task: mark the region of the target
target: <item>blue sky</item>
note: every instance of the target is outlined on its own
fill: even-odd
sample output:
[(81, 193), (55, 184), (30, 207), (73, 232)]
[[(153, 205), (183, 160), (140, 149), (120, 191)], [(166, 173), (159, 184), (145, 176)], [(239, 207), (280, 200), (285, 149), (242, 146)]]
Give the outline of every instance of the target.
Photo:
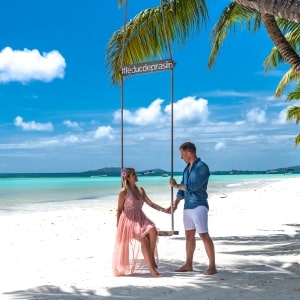
[[(0, 173), (13, 172), (73, 172), (120, 166), (120, 87), (112, 85), (105, 64), (105, 52), (108, 41), (113, 32), (123, 25), (123, 9), (118, 8), (117, 1), (81, 0), (68, 1), (64, 0), (5, 0), (0, 13), (0, 101), (2, 107), (0, 111)], [(264, 74), (263, 62), (273, 46), (263, 28), (258, 33), (238, 32), (230, 35), (224, 44), (212, 70), (208, 70), (207, 63), (210, 49), (209, 38), (210, 30), (229, 1), (207, 1), (210, 14), (210, 24), (197, 35), (192, 37), (185, 46), (173, 45), (172, 52), (176, 65), (174, 73), (174, 170), (181, 170), (184, 164), (179, 156), (178, 147), (182, 142), (191, 141), (196, 144), (199, 156), (210, 165), (211, 170), (260, 170), (299, 165), (300, 148), (294, 148), (294, 139), (300, 129), (294, 122), (285, 123), (285, 111), (289, 104), (285, 102), (285, 97), (274, 99), (274, 91), (287, 66)], [(125, 119), (124, 124), (124, 165), (134, 167), (139, 170), (158, 168), (170, 170), (171, 161), (170, 128), (170, 71), (126, 77), (124, 88)], [(142, 9), (159, 5), (159, 1), (144, 1), (130, 0), (128, 4), (128, 20)]]

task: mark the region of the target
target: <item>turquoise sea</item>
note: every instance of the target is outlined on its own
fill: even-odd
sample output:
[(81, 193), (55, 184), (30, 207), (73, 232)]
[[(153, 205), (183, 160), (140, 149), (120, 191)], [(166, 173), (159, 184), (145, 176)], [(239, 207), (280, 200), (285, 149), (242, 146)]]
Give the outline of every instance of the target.
[[(22, 176), (16, 174), (12, 176), (0, 176), (0, 215), (15, 213), (57, 209), (61, 206), (76, 206), (85, 207), (97, 204), (112, 204), (117, 203), (117, 196), (121, 186), (121, 180), (119, 176), (83, 176), (71, 174), (59, 174), (55, 175), (51, 174), (43, 174), (42, 176), (32, 175)], [(216, 194), (225, 194), (234, 190), (245, 189), (259, 187), (270, 182), (280, 180), (284, 178), (300, 177), (300, 174), (228, 174), (224, 175), (210, 175), (208, 190), (209, 196)], [(170, 177), (156, 176), (139, 176), (138, 184), (144, 187), (147, 193), (153, 201), (171, 200), (172, 192), (168, 183)], [(178, 183), (181, 178), (181, 173), (173, 173)]]

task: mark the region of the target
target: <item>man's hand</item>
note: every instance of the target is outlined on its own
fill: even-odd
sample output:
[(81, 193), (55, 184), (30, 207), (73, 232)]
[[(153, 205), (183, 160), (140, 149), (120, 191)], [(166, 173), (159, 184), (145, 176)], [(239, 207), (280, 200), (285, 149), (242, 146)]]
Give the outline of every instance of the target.
[(170, 178), (169, 183), (170, 181), (170, 184), (173, 188), (177, 186), (177, 183), (175, 179), (174, 178)]

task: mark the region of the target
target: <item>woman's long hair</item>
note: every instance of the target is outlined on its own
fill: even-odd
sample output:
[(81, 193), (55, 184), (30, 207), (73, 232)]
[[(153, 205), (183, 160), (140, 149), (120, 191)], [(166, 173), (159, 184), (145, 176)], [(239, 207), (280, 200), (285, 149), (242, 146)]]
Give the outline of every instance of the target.
[(126, 189), (128, 189), (129, 185), (128, 179), (131, 174), (135, 173), (135, 170), (136, 169), (128, 167), (130, 168), (123, 168), (122, 171), (121, 175), (122, 177), (122, 186)]

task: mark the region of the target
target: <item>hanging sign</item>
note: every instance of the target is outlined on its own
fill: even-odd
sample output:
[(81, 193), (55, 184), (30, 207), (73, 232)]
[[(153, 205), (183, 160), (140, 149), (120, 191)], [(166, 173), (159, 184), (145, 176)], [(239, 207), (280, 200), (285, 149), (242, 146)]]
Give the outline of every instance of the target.
[(167, 60), (162, 60), (150, 62), (141, 63), (125, 66), (120, 71), (123, 76), (127, 76), (140, 74), (156, 72), (161, 71), (170, 70), (174, 68), (175, 67), (175, 63), (174, 61), (170, 59), (165, 59)]

